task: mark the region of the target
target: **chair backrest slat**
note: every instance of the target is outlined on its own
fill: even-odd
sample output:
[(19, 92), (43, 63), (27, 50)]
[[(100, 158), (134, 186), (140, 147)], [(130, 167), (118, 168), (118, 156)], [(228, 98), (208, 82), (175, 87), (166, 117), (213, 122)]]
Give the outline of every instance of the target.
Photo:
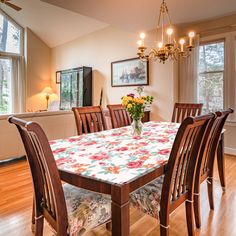
[(68, 225), (66, 204), (59, 174), (48, 140), (44, 132), (40, 126), (36, 123), (32, 122), (28, 122), (14, 117), (10, 117), (9, 120), (10, 123), (15, 124), (19, 132), (24, 145), (30, 167), (34, 187), (36, 210), (36, 218), (43, 214), (47, 219), (47, 215), (44, 215), (45, 210), (48, 214), (54, 221), (53, 225), (57, 226), (58, 235), (66, 235)]
[(101, 107), (99, 106), (91, 106), (87, 107), (73, 107), (72, 109), (74, 113), (77, 129), (78, 134), (80, 135), (84, 133), (84, 134), (97, 132), (108, 129), (107, 128), (107, 127), (104, 115)]
[(96, 123), (96, 120), (95, 122), (93, 118), (92, 120), (91, 114), (87, 113), (89, 114), (85, 114), (86, 118), (86, 124), (87, 124), (90, 131), (90, 133), (94, 133), (95, 132), (95, 128), (94, 127)]
[(86, 114), (80, 114), (82, 115), (78, 116), (78, 120), (77, 124), (78, 122), (77, 129), (78, 129), (78, 126), (82, 128), (77, 131), (79, 132), (89, 133), (88, 128), (86, 116)]
[[(161, 207), (172, 209), (178, 206), (178, 202), (182, 200), (183, 195), (189, 194), (190, 197), (192, 197), (194, 184), (195, 173), (199, 154), (199, 150), (202, 144), (202, 141), (209, 123), (214, 117), (213, 113), (207, 115), (195, 117), (196, 118), (190, 117), (186, 118), (181, 124), (176, 136), (170, 155), (170, 157), (167, 166), (168, 171), (166, 173), (164, 179), (161, 198)], [(160, 214), (165, 214), (164, 211)]]
[(225, 123), (230, 113), (233, 113), (233, 110), (229, 108), (229, 109), (225, 110), (221, 112), (216, 112), (216, 116), (215, 118), (210, 124), (206, 132), (206, 133), (200, 153), (199, 160), (196, 177), (197, 181), (196, 180), (195, 188), (198, 188), (198, 184), (201, 179), (202, 176), (203, 178), (202, 180), (208, 176), (209, 172), (213, 172), (213, 169), (216, 151), (219, 143), (220, 137), (222, 135), (222, 131)]
[(117, 104), (113, 105), (107, 105), (108, 108), (110, 113), (112, 125), (113, 128), (117, 128), (127, 126), (131, 124), (131, 120), (130, 116), (126, 110), (125, 107), (120, 104)]
[(98, 121), (97, 117), (95, 113), (90, 113), (92, 114), (86, 114), (91, 118), (88, 119), (88, 123), (90, 123), (92, 125), (91, 130), (93, 130), (93, 132), (98, 132), (99, 130), (98, 123)]
[(172, 122), (180, 123), (187, 117), (191, 116), (193, 117), (201, 115), (202, 108), (203, 104), (193, 103), (175, 103), (172, 118)]
[(51, 189), (52, 184), (48, 175), (48, 173), (46, 169), (48, 169), (47, 167), (47, 163), (45, 163), (45, 157), (43, 158), (41, 157), (45, 155), (44, 154), (42, 148), (36, 135), (32, 132), (30, 136), (29, 136), (36, 152), (35, 152), (37, 156), (40, 168), (40, 172), (41, 171), (44, 184), (44, 191), (43, 195), (45, 196), (44, 201), (44, 203), (47, 207), (48, 211), (52, 213), (53, 217), (57, 216), (56, 215), (55, 213), (54, 198), (54, 194), (52, 191), (52, 187)]
[(124, 118), (124, 125), (127, 126), (130, 124), (130, 120), (128, 119), (130, 119), (129, 114), (125, 111), (127, 110), (121, 110), (123, 118)]

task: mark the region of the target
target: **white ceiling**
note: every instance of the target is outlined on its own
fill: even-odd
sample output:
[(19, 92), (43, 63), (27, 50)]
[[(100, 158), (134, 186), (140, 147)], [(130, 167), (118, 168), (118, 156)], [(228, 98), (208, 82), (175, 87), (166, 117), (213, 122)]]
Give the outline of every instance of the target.
[[(142, 30), (148, 30), (152, 29), (156, 26), (159, 9), (162, 0), (72, 0), (68, 1), (62, 0), (41, 0), (70, 10), (105, 22), (111, 25), (121, 27), (121, 28), (136, 32)], [(211, 18), (218, 16), (227, 15), (233, 12), (236, 12), (236, 0), (166, 0), (173, 23), (176, 24), (198, 21)]]
[(24, 27), (28, 27), (36, 34), (50, 47), (54, 47), (61, 44), (65, 43), (79, 37), (90, 33), (105, 27), (108, 25), (102, 22), (59, 7), (54, 6), (46, 3), (39, 0), (12, 0), (11, 2), (18, 5), (18, 6), (22, 7), (22, 10), (18, 12), (8, 7), (1, 4), (1, 8), (17, 22)]
[[(145, 31), (152, 29), (156, 26), (159, 12), (159, 8), (162, 0), (12, 0), (12, 2), (20, 6), (23, 10), (19, 12), (14, 11), (0, 3), (4, 11), (24, 27), (28, 27), (34, 32), (46, 43), (51, 47), (53, 47), (98, 30), (110, 25), (134, 32)], [(173, 23), (178, 24), (208, 19), (219, 16), (228, 15), (236, 12), (236, 0), (166, 0)]]

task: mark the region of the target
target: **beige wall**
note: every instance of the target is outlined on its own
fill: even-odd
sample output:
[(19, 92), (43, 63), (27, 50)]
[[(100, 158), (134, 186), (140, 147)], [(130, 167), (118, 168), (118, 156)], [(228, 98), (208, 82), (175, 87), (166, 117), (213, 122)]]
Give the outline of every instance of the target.
[(217, 17), (213, 19), (190, 23), (182, 24), (178, 26), (178, 30), (180, 35), (186, 35), (189, 31), (193, 30), (198, 33), (199, 33), (201, 37), (205, 37), (206, 36), (219, 34), (229, 32), (236, 31), (236, 14), (234, 14), (227, 16)]
[[(228, 122), (225, 126), (226, 131), (225, 134), (225, 152), (233, 155), (236, 155), (236, 123)], [(235, 111), (236, 113), (236, 110)]]
[[(25, 120), (32, 121), (39, 123), (42, 127), (46, 134), (49, 140), (51, 140), (69, 137), (76, 135), (77, 132), (73, 114), (71, 111), (58, 111), (56, 112), (48, 112), (32, 113), (16, 114), (17, 117)], [(0, 161), (6, 159), (23, 156), (25, 153), (20, 136), (15, 126), (10, 124), (7, 119), (8, 115), (0, 116), (0, 125), (1, 129), (0, 136)]]
[[(136, 57), (137, 49), (137, 35), (110, 27), (104, 29), (52, 49), (52, 76), (54, 87), (56, 90), (55, 77), (55, 71), (65, 69), (81, 66), (91, 66), (93, 69), (93, 104), (98, 106), (101, 89), (102, 87), (104, 90), (104, 100), (103, 105), (114, 103), (120, 103), (121, 96), (134, 91), (134, 87), (111, 88), (111, 62), (121, 60), (132, 58)], [(168, 62), (164, 65), (157, 63), (150, 63), (150, 86), (145, 86), (145, 92), (154, 96), (155, 100), (152, 109), (152, 119), (157, 120), (170, 120), (171, 117), (173, 104), (177, 96), (177, 87), (175, 75), (176, 66), (172, 62)]]
[[(179, 27), (179, 31), (181, 35), (185, 35), (188, 31), (193, 30), (198, 33), (199, 33), (202, 41), (207, 40), (205, 41), (210, 41), (216, 39), (221, 39), (226, 37), (228, 32), (236, 32), (236, 14), (228, 16), (218, 17), (214, 19), (199, 22), (184, 24)], [(231, 154), (236, 155), (236, 122), (227, 122), (225, 126), (226, 131), (225, 134), (225, 148), (226, 146), (225, 152)], [(227, 84), (227, 88), (231, 87), (235, 87), (235, 76), (235, 74), (233, 78), (228, 78)], [(226, 100), (232, 100), (235, 96), (235, 89), (232, 91), (228, 91), (226, 95)], [(235, 106), (231, 106), (231, 103), (234, 104), (234, 101), (228, 102), (229, 106), (236, 111)], [(227, 60), (228, 58), (225, 60), (228, 62), (226, 66), (235, 66), (231, 64), (231, 60)], [(229, 93), (233, 92), (234, 94)]]
[(49, 86), (51, 82), (51, 49), (40, 39), (28, 28), (25, 31), (26, 39), (27, 43), (26, 44), (25, 54), (26, 58), (26, 75), (27, 79), (26, 88), (26, 111), (34, 111), (46, 109), (46, 102), (45, 97), (41, 93), (44, 87)]
[[(89, 66), (93, 67), (93, 105), (99, 104), (99, 99), (101, 88), (104, 88), (104, 96), (103, 105), (110, 103), (119, 103), (122, 95), (132, 92), (135, 87), (115, 88), (111, 88), (111, 62), (136, 57), (136, 47), (137, 35), (110, 27), (106, 28), (52, 49), (48, 48), (41, 40), (34, 35), (32, 31), (27, 30), (28, 49), (27, 58), (28, 62), (27, 73), (27, 109), (34, 110), (45, 109), (45, 98), (39, 94), (45, 85), (50, 84), (50, 78), (52, 78), (51, 85), (55, 91), (59, 92), (59, 88), (55, 82), (55, 71), (65, 69), (81, 66)], [(168, 62), (164, 65), (150, 62), (150, 86), (145, 86), (145, 91), (155, 97), (155, 101), (152, 108), (152, 120), (170, 120), (172, 112), (173, 104), (177, 100), (178, 96), (177, 92), (178, 88), (177, 69), (175, 64)], [(236, 126), (229, 123), (226, 127), (226, 142), (227, 152), (236, 154)], [(182, 28), (183, 31), (187, 29), (195, 29), (202, 32), (209, 32), (213, 25), (212, 21), (189, 25)], [(222, 27), (226, 30), (228, 21), (231, 25), (235, 17), (224, 18), (223, 23), (216, 19), (217, 30)], [(152, 41), (152, 37), (146, 40)]]

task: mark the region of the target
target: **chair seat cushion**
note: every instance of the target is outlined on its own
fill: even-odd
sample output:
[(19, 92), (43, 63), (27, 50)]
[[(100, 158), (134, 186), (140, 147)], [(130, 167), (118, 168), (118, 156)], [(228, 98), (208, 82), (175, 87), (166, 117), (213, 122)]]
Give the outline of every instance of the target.
[(69, 184), (64, 184), (63, 187), (67, 208), (68, 218), (68, 226), (69, 224), (68, 232), (70, 236), (75, 236), (82, 235), (84, 232), (96, 227), (107, 222), (111, 219), (111, 199), (109, 195), (101, 194), (73, 186)]
[(160, 177), (141, 188), (137, 190), (131, 194), (130, 199), (131, 206), (135, 207), (139, 209), (145, 213), (150, 215), (155, 218), (159, 219), (160, 204), (162, 188), (163, 183), (164, 179), (164, 176)]

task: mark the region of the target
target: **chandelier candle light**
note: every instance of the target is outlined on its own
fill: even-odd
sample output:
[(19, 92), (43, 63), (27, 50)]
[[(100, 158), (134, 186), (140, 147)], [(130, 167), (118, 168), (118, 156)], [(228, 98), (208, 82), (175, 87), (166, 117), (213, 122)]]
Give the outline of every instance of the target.
[[(188, 36), (188, 40), (186, 40), (186, 37), (180, 39), (178, 44), (173, 36), (174, 30), (172, 25), (171, 20), (165, 0), (163, 0), (162, 5), (161, 3), (159, 18), (158, 17), (157, 36), (160, 31), (160, 36), (154, 44), (155, 46), (151, 48), (149, 53), (146, 54), (147, 47), (145, 45), (145, 37), (146, 37), (145, 33), (140, 33), (140, 39), (138, 42), (138, 55), (140, 59), (145, 60), (153, 59), (154, 61), (158, 60), (164, 64), (167, 59), (176, 60), (182, 57), (188, 57), (193, 49), (194, 47), (194, 42), (193, 42), (195, 34), (194, 32), (189, 32)], [(167, 26), (165, 26), (165, 21), (167, 18)], [(185, 45), (186, 41), (188, 41), (188, 45)]]

